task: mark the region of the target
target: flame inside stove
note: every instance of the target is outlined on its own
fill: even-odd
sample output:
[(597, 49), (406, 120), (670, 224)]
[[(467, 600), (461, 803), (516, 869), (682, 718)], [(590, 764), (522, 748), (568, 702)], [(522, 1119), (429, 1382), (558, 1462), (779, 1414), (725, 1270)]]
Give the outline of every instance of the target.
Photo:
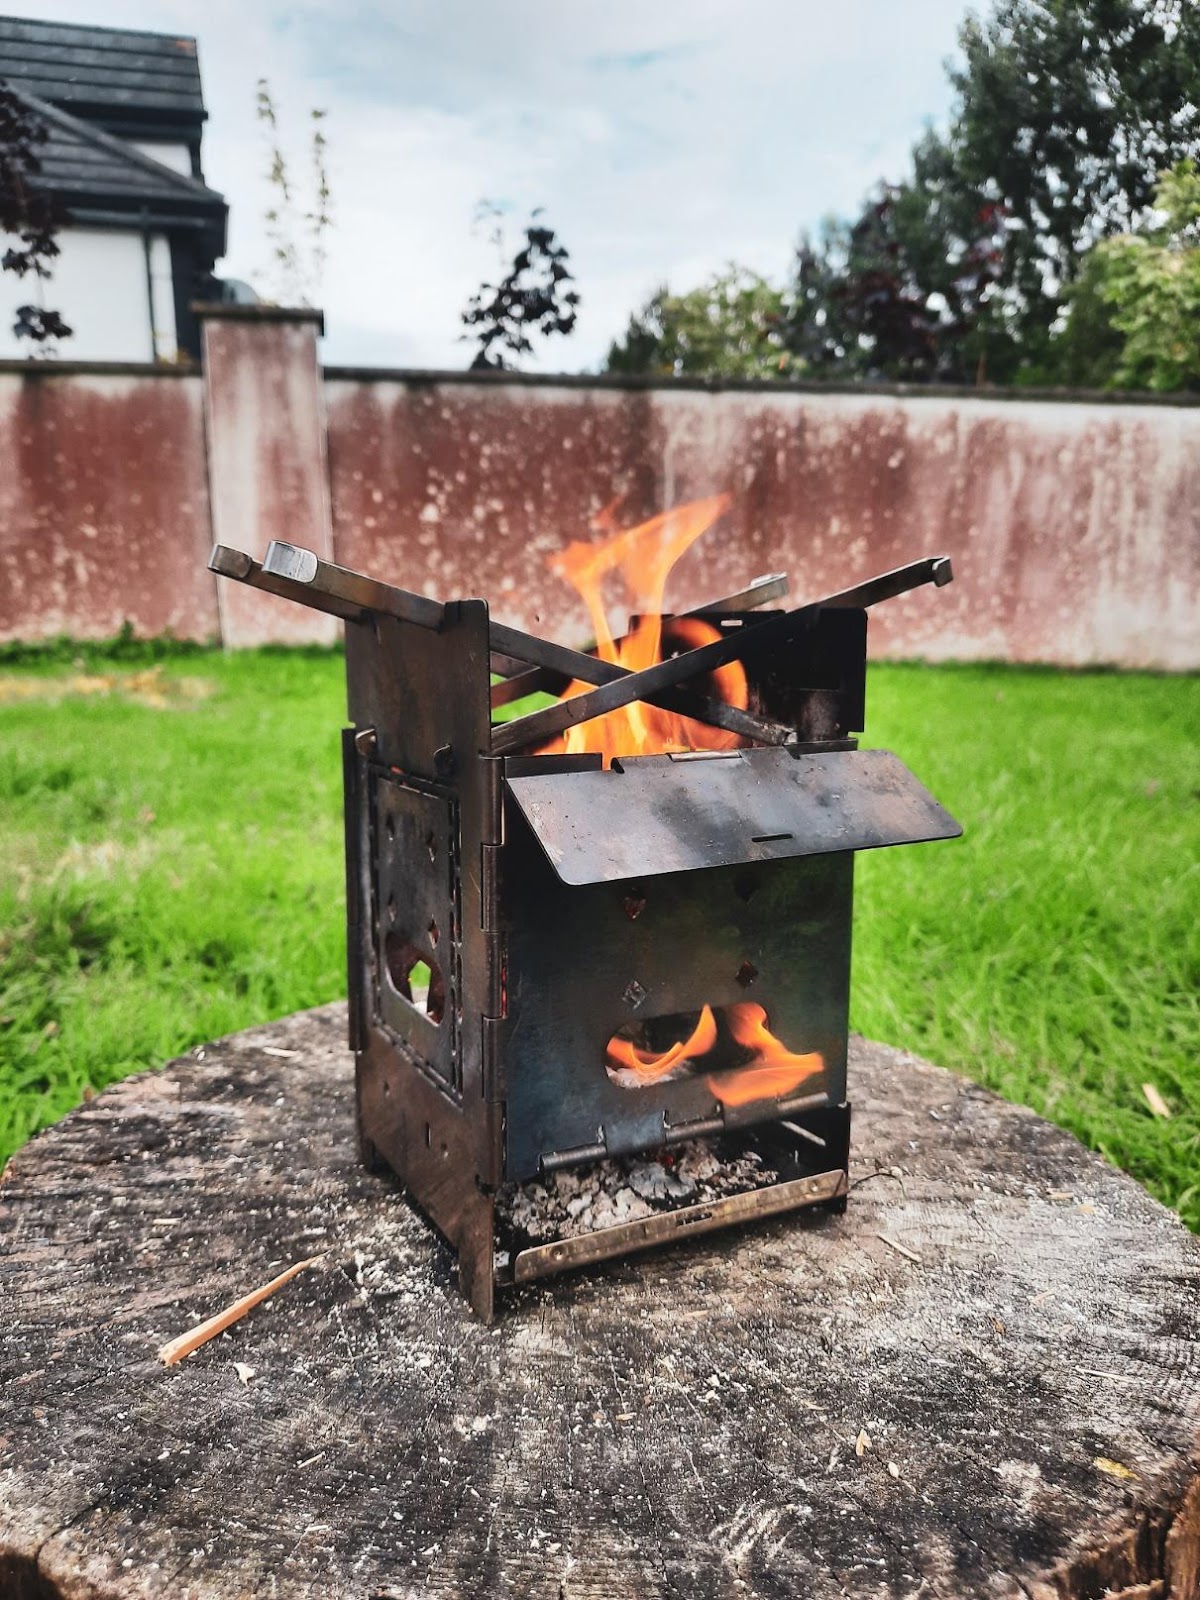
[(725, 1013), (731, 1035), (739, 1046), (754, 1052), (754, 1059), (747, 1065), (709, 1076), (706, 1083), (717, 1098), (726, 1106), (740, 1106), (758, 1099), (788, 1095), (794, 1092), (804, 1081), (821, 1073), (825, 1067), (820, 1053), (793, 1054), (767, 1029), (765, 1008), (753, 1003), (740, 1003), (727, 1007)]
[[(679, 506), (599, 543), (574, 542), (550, 558), (550, 569), (575, 587), (589, 612), (598, 658), (636, 672), (663, 660), (663, 607), (667, 578), (673, 566), (728, 508), (731, 496), (721, 495)], [(631, 705), (571, 728), (542, 748), (542, 754), (600, 752), (607, 767), (615, 757), (739, 747), (744, 741), (737, 735), (637, 701)], [(695, 683), (695, 687), (711, 697), (745, 710), (749, 699), (746, 673), (740, 663), (731, 663)], [(606, 578), (618, 573), (638, 622), (626, 636), (615, 640), (608, 622), (603, 593)], [(690, 650), (720, 638), (719, 630), (698, 618), (678, 618), (669, 625), (672, 653), (680, 646)], [(577, 680), (568, 685), (560, 698), (571, 698), (594, 687)]]
[[(674, 565), (729, 507), (732, 497), (724, 494), (679, 506), (598, 543), (574, 542), (550, 558), (551, 569), (577, 589), (591, 618), (598, 658), (637, 672), (664, 659), (663, 609), (667, 579)], [(825, 1068), (819, 1053), (793, 1054), (768, 1029), (765, 1008), (751, 1002), (721, 1007), (722, 1028), (712, 1007), (704, 1005), (689, 1034), (660, 1051), (615, 1034), (608, 1044), (605, 1063), (614, 1080), (630, 1088), (660, 1083), (685, 1072), (709, 1068), (705, 1083), (720, 1102), (730, 1107), (787, 1095)], [(543, 747), (539, 754), (600, 753), (607, 767), (618, 757), (739, 748), (744, 742), (740, 736), (638, 701), (629, 706), (575, 726)], [(709, 697), (746, 710), (749, 696), (747, 675), (740, 662), (733, 662), (690, 684)], [(604, 582), (616, 573), (639, 620), (625, 637), (614, 640), (604, 602)], [(699, 618), (672, 618), (668, 636), (671, 651), (693, 649), (722, 637), (717, 628)], [(564, 699), (586, 692), (594, 686), (575, 680), (563, 692)], [(611, 511), (600, 520), (603, 528), (611, 527)]]
[(767, 1011), (759, 1004), (742, 1002), (720, 1008), (718, 1012), (706, 1004), (688, 1035), (659, 1051), (617, 1033), (608, 1041), (605, 1064), (613, 1080), (624, 1087), (643, 1087), (706, 1069), (706, 1084), (717, 1099), (726, 1106), (742, 1106), (756, 1100), (789, 1096), (804, 1082), (823, 1073), (825, 1063), (819, 1052), (791, 1053), (767, 1028)]

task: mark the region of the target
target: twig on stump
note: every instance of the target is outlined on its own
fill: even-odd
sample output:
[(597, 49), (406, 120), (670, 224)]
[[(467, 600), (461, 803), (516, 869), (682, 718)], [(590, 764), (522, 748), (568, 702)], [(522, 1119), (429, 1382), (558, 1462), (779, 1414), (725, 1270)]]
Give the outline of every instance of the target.
[(268, 1298), (297, 1274), (320, 1261), (322, 1257), (316, 1256), (294, 1264), (265, 1285), (241, 1297), (222, 1311), (162, 1346), (157, 1354), (165, 1366), (175, 1365), (243, 1317), (254, 1307)]

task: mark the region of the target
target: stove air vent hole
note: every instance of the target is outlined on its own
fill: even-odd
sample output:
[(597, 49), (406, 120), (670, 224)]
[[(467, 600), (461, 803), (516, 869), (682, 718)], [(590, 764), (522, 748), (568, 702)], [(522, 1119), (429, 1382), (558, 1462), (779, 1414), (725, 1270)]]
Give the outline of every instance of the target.
[(446, 1000), (444, 978), (440, 967), (430, 951), (422, 949), (410, 939), (393, 930), (386, 935), (384, 942), (385, 965), (390, 985), (400, 997), (435, 1024), (440, 1024), (445, 1013)]
[(735, 877), (733, 885), (735, 894), (744, 902), (748, 903), (757, 891), (760, 885), (759, 877), (756, 873), (749, 871), (741, 871)]
[(735, 980), (742, 988), (748, 988), (759, 976), (758, 970), (749, 960), (743, 960), (735, 975)]

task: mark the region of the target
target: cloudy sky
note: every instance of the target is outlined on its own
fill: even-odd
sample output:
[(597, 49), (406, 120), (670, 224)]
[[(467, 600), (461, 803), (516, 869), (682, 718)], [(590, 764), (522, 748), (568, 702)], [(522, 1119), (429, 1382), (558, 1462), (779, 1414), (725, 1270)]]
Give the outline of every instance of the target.
[(318, 301), (326, 311), (325, 361), (340, 364), (463, 367), (470, 361), (458, 317), (474, 287), (497, 267), (496, 249), (472, 218), (485, 196), (506, 208), (512, 240), (535, 205), (568, 246), (583, 300), (577, 331), (531, 364), (574, 371), (595, 368), (629, 315), (662, 281), (686, 289), (733, 258), (781, 280), (798, 233), (831, 212), (850, 213), (879, 176), (896, 176), (924, 123), (943, 121), (950, 100), (943, 63), (954, 51), (965, 0), (536, 0), (403, 0), (287, 5), (268, 0), (9, 0), (9, 14), (197, 35), (207, 106), (205, 176), (231, 203), (230, 249), (223, 271), (272, 290), (265, 229), (267, 151), (255, 119), (256, 80), (268, 78), (297, 177), (305, 171), (308, 112), (325, 109), (335, 220)]

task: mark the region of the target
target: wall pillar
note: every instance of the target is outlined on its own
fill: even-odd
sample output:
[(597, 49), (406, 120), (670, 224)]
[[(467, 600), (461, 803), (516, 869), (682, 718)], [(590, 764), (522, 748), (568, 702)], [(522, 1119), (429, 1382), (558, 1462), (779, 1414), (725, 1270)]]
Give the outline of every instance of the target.
[[(214, 542), (240, 549), (261, 560), (269, 541), (279, 539), (310, 549), (326, 560), (333, 558), (325, 408), (316, 341), (324, 323), (319, 310), (253, 306), (195, 306), (201, 320), (209, 487)], [(332, 643), (339, 634), (336, 619), (235, 583), (216, 581), (222, 640), (228, 649), (264, 644)]]

